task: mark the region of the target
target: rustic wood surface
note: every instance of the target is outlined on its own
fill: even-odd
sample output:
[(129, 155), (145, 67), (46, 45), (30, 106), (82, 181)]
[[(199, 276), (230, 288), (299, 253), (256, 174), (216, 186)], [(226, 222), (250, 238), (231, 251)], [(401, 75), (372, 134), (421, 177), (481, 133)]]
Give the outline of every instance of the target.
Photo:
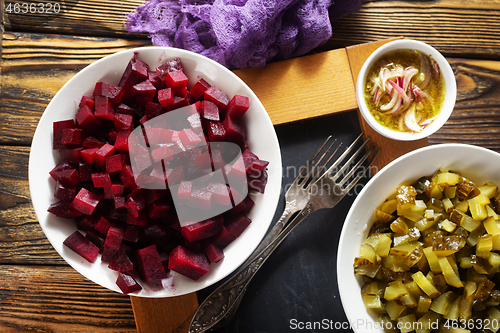
[[(27, 172), (29, 150), (33, 134), (39, 119), (50, 99), (65, 82), (82, 68), (101, 57), (123, 49), (151, 44), (145, 35), (127, 34), (123, 27), (123, 16), (143, 1), (76, 1), (66, 1), (70, 9), (67, 14), (56, 17), (37, 17), (2, 13), (0, 30), (3, 34), (1, 49), (0, 114), (0, 276), (3, 285), (0, 289), (0, 332), (36, 331), (46, 332), (137, 332), (130, 298), (104, 289), (87, 280), (67, 265), (54, 250), (39, 227), (30, 200)], [(496, 0), (478, 1), (454, 0), (418, 1), (365, 1), (360, 11), (332, 23), (334, 34), (329, 42), (310, 53), (317, 53), (399, 36), (418, 39), (433, 45), (447, 57), (455, 72), (458, 85), (457, 105), (450, 119), (440, 131), (428, 138), (428, 143), (461, 142), (480, 145), (500, 152), (500, 2)]]

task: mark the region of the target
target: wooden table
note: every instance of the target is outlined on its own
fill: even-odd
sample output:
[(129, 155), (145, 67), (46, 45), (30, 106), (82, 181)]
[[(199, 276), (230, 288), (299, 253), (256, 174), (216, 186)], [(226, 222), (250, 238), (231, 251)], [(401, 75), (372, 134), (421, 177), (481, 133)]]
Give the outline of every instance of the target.
[[(94, 2), (89, 0), (67, 1), (67, 14), (47, 18), (6, 13), (2, 2), (0, 103), (0, 332), (32, 331), (55, 332), (128, 332), (145, 331), (141, 323), (136, 325), (130, 297), (106, 290), (86, 279), (67, 265), (51, 246), (39, 226), (30, 201), (27, 170), (31, 140), (38, 121), (50, 99), (67, 80), (88, 64), (106, 55), (128, 48), (151, 44), (145, 35), (129, 35), (122, 29), (123, 16), (143, 2), (138, 0)], [(428, 138), (428, 144), (455, 142), (474, 144), (500, 151), (500, 0), (477, 1), (455, 0), (413, 1), (365, 1), (359, 12), (333, 22), (334, 35), (327, 43), (311, 53), (319, 53), (398, 36), (418, 39), (431, 44), (446, 56), (454, 69), (458, 85), (457, 105), (450, 119), (440, 131)], [(276, 252), (273, 267), (263, 268), (252, 285), (232, 325), (226, 332), (283, 331), (290, 329), (290, 322), (276, 319), (292, 319), (293, 314), (303, 321), (318, 319), (313, 314), (334, 303), (335, 313), (329, 317), (339, 322), (345, 319), (335, 287), (328, 298), (312, 286), (308, 292), (301, 292), (290, 280), (277, 296), (268, 287), (286, 275), (300, 274), (292, 261), (306, 258), (300, 249), (330, 249), (333, 255), (328, 238), (318, 236), (316, 244), (308, 247), (308, 243), (283, 244), (284, 250)], [(293, 137), (296, 130), (302, 128), (318, 129), (322, 131), (335, 130), (348, 139), (365, 127), (359, 127), (356, 111), (276, 126), (278, 136), (283, 145), (283, 165), (295, 163), (300, 166), (301, 155), (294, 157), (292, 152), (300, 147), (307, 157), (321, 138), (313, 133), (306, 133), (300, 138), (308, 141), (303, 144)], [(189, 317), (163, 318), (172, 323), (170, 331), (183, 332)], [(340, 220), (346, 215), (350, 201), (331, 214), (320, 214), (315, 217), (319, 222), (331, 215)], [(310, 223), (311, 227), (303, 230), (315, 237), (322, 231)], [(313, 268), (307, 275), (308, 282), (326, 278), (315, 274)], [(259, 301), (263, 306), (261, 313), (250, 303)], [(398, 153), (387, 149), (386, 160)], [(330, 282), (336, 286), (334, 267)], [(136, 308), (138, 322), (145, 319)], [(338, 226), (331, 235), (338, 238)], [(198, 296), (201, 300), (207, 293), (202, 291)], [(327, 129), (325, 119), (333, 125)]]

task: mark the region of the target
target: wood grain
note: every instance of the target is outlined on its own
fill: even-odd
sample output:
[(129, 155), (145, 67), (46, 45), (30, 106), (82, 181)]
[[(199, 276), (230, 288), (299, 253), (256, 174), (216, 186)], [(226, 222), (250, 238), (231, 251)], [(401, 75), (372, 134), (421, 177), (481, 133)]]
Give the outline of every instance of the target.
[(59, 266), (32, 266), (0, 265), (0, 275), (2, 279), (2, 288), (0, 288), (0, 331), (5, 332), (33, 331), (44, 332), (136, 332), (129, 296), (107, 290), (84, 278), (72, 268)]

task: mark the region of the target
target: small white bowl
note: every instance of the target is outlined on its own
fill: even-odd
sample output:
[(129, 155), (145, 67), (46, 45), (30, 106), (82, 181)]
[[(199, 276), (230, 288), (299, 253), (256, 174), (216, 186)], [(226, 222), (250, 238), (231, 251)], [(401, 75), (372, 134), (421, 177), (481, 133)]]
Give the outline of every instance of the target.
[(374, 314), (366, 309), (361, 294), (362, 278), (355, 275), (353, 266), (354, 258), (358, 256), (362, 241), (366, 238), (374, 220), (374, 211), (390, 196), (396, 192), (396, 187), (402, 184), (410, 185), (423, 176), (430, 176), (440, 168), (455, 170), (479, 185), (490, 180), (500, 184), (500, 174), (497, 169), (500, 164), (500, 154), (484, 148), (462, 144), (440, 144), (419, 149), (409, 153), (393, 161), (377, 173), (362, 189), (351, 207), (344, 223), (340, 238), (337, 259), (337, 278), (342, 304), (347, 317), (355, 332), (384, 333), (375, 320)]
[[(455, 77), (452, 69), (448, 62), (441, 53), (431, 46), (425, 43), (415, 40), (405, 39), (390, 42), (380, 47), (371, 54), (365, 62), (360, 70), (356, 85), (356, 96), (359, 109), (366, 122), (378, 133), (388, 138), (396, 140), (407, 141), (422, 139), (436, 132), (449, 118), (454, 108), (456, 99), (457, 90)], [(364, 95), (364, 90), (368, 71), (377, 60), (386, 53), (399, 49), (405, 49), (418, 50), (429, 56), (436, 61), (439, 66), (445, 82), (445, 95), (442, 108), (437, 118), (420, 132), (416, 133), (394, 131), (380, 124), (372, 115), (367, 106)]]
[(53, 246), (65, 261), (87, 278), (109, 289), (120, 292), (116, 284), (118, 273), (109, 269), (107, 263), (101, 262), (100, 254), (93, 265), (63, 245), (63, 241), (76, 229), (76, 224), (47, 212), (48, 207), (57, 200), (54, 196), (54, 182), (49, 175), (49, 171), (60, 161), (58, 152), (52, 150), (52, 125), (54, 121), (74, 119), (77, 109), (75, 101), (79, 101), (83, 95), (91, 96), (96, 82), (103, 81), (117, 85), (128, 63), (133, 57), (135, 51), (139, 53), (138, 58), (147, 63), (151, 68), (155, 68), (166, 60), (179, 57), (191, 85), (201, 78), (225, 91), (231, 97), (236, 94), (248, 96), (250, 100), (250, 107), (244, 117), (247, 130), (247, 139), (251, 150), (260, 158), (270, 162), (268, 169), (268, 181), (265, 193), (254, 196), (255, 205), (249, 215), (252, 222), (239, 238), (224, 249), (225, 258), (221, 262), (211, 265), (210, 271), (199, 280), (195, 281), (173, 272), (173, 285), (158, 291), (144, 289), (130, 295), (148, 297), (168, 297), (194, 292), (211, 285), (224, 278), (240, 266), (259, 244), (266, 232), (273, 218), (281, 191), (281, 176), (282, 172), (280, 148), (274, 128), (264, 107), (252, 90), (236, 75), (215, 61), (195, 53), (179, 49), (164, 47), (143, 47), (123, 51), (105, 57), (84, 68), (65, 84), (49, 103), (38, 124), (32, 143), (29, 161), (29, 183), (32, 201), (37, 218), (45, 234)]

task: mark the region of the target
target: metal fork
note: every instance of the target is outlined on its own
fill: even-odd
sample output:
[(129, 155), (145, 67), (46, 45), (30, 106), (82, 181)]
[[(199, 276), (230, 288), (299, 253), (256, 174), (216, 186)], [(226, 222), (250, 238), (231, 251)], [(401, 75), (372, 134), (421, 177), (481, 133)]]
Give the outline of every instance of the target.
[[(304, 168), (286, 194), (286, 204), (285, 211), (275, 226), (253, 254), (232, 277), (220, 286), (200, 305), (191, 322), (189, 332), (197, 333), (223, 326), (228, 323), (233, 316), (252, 278), (279, 244), (286, 238), (293, 229), (309, 215), (318, 209), (334, 207), (355, 185), (364, 175), (368, 169), (359, 172), (362, 166), (374, 149), (373, 145), (358, 161), (359, 157), (370, 139), (365, 141), (341, 168), (337, 171), (340, 165), (361, 141), (361, 134), (344, 152), (324, 174), (319, 175), (338, 150), (338, 146), (321, 167), (315, 172), (314, 170), (332, 147), (333, 143), (304, 177)], [(329, 141), (330, 136), (309, 162), (308, 167)], [(291, 216), (298, 211), (300, 212), (291, 222), (287, 223)], [(378, 153), (378, 150), (368, 163), (370, 166)], [(336, 181), (342, 176), (344, 177), (338, 182)]]

